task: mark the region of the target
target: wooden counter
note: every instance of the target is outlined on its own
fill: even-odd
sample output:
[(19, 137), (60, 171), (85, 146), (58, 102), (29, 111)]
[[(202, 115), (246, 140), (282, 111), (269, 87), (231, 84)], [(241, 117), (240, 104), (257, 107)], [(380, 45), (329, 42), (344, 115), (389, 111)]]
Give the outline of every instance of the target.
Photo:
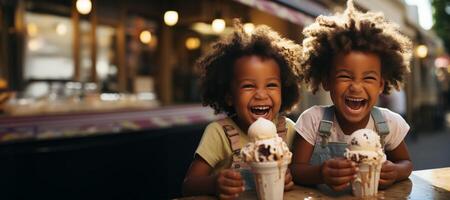
[[(386, 190), (380, 190), (376, 199), (400, 199), (423, 200), (430, 199), (437, 200), (441, 199), (446, 200), (450, 199), (450, 167), (444, 168), (416, 171), (413, 172), (409, 179), (395, 184)], [(326, 187), (305, 187), (296, 185), (292, 191), (289, 191), (284, 194), (284, 200), (292, 200), (335, 199), (359, 199), (352, 196), (350, 189), (338, 193), (332, 191)], [(239, 199), (256, 199), (256, 193), (254, 192), (244, 192)], [(198, 199), (209, 200), (216, 199), (215, 197), (205, 196), (193, 197), (180, 198), (184, 200)]]
[(414, 171), (413, 174), (423, 180), (437, 187), (442, 188), (448, 191), (450, 191), (450, 167), (446, 167), (448, 168), (431, 169), (427, 170)]

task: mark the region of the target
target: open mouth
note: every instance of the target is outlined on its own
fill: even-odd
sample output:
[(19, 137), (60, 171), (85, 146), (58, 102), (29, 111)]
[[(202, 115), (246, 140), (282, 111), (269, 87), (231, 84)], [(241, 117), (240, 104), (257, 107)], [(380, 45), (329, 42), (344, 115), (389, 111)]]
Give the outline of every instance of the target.
[(270, 109), (270, 106), (252, 106), (254, 107), (250, 107), (252, 108), (250, 109), (253, 114), (259, 116), (263, 116), (269, 113)]
[(345, 99), (345, 103), (350, 109), (354, 110), (358, 110), (363, 107), (367, 104), (367, 100), (362, 98), (356, 98), (346, 97)]

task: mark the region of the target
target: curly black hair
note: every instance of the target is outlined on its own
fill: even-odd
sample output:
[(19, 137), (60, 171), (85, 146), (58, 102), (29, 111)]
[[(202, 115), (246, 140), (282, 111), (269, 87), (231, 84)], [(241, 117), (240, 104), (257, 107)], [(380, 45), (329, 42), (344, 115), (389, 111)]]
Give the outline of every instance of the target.
[(300, 58), (300, 79), (308, 85), (310, 90), (314, 93), (318, 90), (320, 84), (327, 79), (334, 59), (337, 55), (344, 55), (352, 51), (356, 51), (374, 53), (379, 56), (381, 63), (381, 70), (382, 76), (385, 81), (383, 93), (388, 94), (392, 88), (399, 90), (404, 80), (404, 76), (409, 72), (409, 67), (412, 48), (412, 43), (407, 37), (400, 33), (397, 25), (391, 22), (387, 21), (382, 13), (369, 12), (363, 13), (355, 9), (352, 0), (347, 1), (347, 7), (344, 13), (337, 13), (331, 16), (319, 16), (314, 23), (306, 27), (303, 31), (304, 38), (303, 43), (303, 52)]
[(280, 69), (280, 73), (282, 84), (282, 104), (279, 112), (289, 111), (298, 101), (300, 96), (298, 72), (299, 72), (299, 62), (298, 58), (301, 53), (301, 46), (290, 40), (280, 37), (280, 35), (267, 26), (263, 25), (257, 26), (252, 33), (245, 33), (242, 25), (238, 19), (234, 19), (234, 23), (235, 31), (227, 37), (212, 44), (212, 50), (198, 60), (197, 65), (201, 71), (201, 85), (203, 105), (212, 107), (216, 113), (225, 113), (229, 116), (233, 115), (235, 111), (233, 107), (227, 105), (225, 96), (230, 93), (231, 82), (233, 78), (233, 70), (236, 60), (244, 56), (257, 55), (264, 59), (274, 59), (277, 63)]

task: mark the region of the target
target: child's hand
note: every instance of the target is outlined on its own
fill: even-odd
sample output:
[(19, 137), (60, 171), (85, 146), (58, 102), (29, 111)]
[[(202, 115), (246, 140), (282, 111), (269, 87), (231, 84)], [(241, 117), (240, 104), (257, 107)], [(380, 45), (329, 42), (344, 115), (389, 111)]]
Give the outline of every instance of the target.
[(395, 164), (388, 160), (386, 160), (383, 164), (381, 170), (379, 183), (379, 187), (382, 189), (384, 189), (391, 185), (396, 181), (398, 174)]
[(227, 169), (222, 171), (217, 175), (216, 184), (216, 191), (218, 195), (219, 199), (234, 199), (238, 197), (240, 193), (244, 191), (243, 181), (241, 177), (240, 173), (237, 172), (230, 169)]
[(292, 190), (294, 185), (292, 178), (292, 176), (290, 172), (290, 171), (289, 167), (286, 171), (285, 178), (284, 190), (287, 191)]
[(339, 191), (343, 190), (350, 185), (350, 181), (355, 178), (356, 172), (357, 171), (356, 164), (344, 158), (334, 158), (323, 162), (321, 172), (324, 182), (335, 191)]

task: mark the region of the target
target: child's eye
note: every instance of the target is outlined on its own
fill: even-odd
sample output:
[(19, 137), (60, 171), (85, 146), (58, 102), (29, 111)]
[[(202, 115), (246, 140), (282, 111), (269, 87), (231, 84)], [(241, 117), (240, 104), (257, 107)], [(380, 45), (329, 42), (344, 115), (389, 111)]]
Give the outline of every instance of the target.
[(279, 87), (279, 84), (277, 83), (271, 83), (267, 84), (267, 87)]
[(243, 88), (252, 88), (255, 86), (252, 84), (244, 84), (240, 87)]
[(347, 75), (338, 75), (337, 78), (340, 79), (351, 79), (351, 76)]
[(366, 80), (377, 80), (377, 78), (376, 77), (368, 76), (370, 77), (365, 77)]

